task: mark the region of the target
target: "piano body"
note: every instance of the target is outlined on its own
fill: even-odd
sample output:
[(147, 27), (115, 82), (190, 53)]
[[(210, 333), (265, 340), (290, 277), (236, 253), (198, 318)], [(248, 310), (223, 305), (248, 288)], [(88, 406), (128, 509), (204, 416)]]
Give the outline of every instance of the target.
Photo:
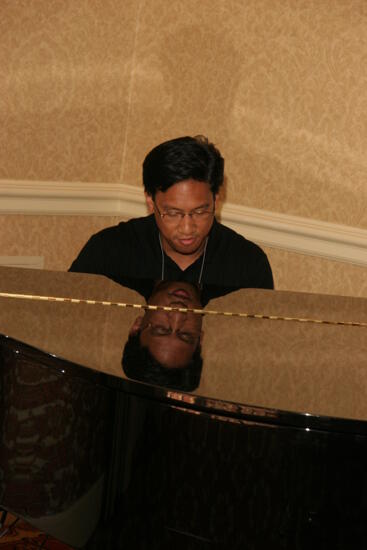
[[(179, 548), (188, 549), (305, 549), (361, 550), (367, 547), (367, 299), (260, 290), (242, 290), (211, 301), (201, 316), (203, 334), (201, 351), (203, 360), (200, 383), (191, 391), (128, 379), (122, 367), (122, 355), (131, 327), (146, 301), (136, 293), (99, 276), (7, 268), (0, 268), (0, 291), (9, 295), (0, 297), (0, 429), (0, 506), (26, 519), (32, 524), (75, 548), (99, 549)], [(121, 307), (122, 302), (136, 307)]]

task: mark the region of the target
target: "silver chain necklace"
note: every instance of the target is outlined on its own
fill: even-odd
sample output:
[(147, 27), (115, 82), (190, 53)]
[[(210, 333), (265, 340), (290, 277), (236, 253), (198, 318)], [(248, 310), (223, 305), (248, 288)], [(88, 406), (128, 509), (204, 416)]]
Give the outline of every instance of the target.
[[(199, 277), (197, 284), (200, 287), (201, 283), (203, 272), (205, 262), (206, 252), (208, 240), (209, 237), (206, 237), (204, 248)], [(164, 280), (165, 266), (165, 261), (163, 248), (161, 240), (161, 236), (159, 232), (159, 240), (161, 252), (161, 259), (162, 257), (161, 264), (162, 268), (161, 269), (161, 278), (162, 282)]]

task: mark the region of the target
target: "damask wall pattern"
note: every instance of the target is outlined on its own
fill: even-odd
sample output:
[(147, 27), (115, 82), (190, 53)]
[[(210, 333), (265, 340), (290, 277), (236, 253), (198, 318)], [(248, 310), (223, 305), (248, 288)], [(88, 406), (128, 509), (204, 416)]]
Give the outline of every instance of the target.
[[(1, 0), (0, 9), (0, 180), (48, 181), (57, 186), (58, 182), (109, 182), (141, 186), (141, 163), (146, 152), (159, 142), (179, 135), (203, 133), (218, 145), (226, 160), (226, 200), (232, 203), (367, 229), (367, 113), (367, 3), (363, 0), (203, 0), (77, 0)], [(37, 249), (45, 258), (45, 267), (64, 270), (89, 234), (116, 221), (114, 217), (0, 216), (0, 246), (2, 255), (25, 254)], [(272, 249), (269, 253), (280, 288), (366, 295), (362, 268)]]

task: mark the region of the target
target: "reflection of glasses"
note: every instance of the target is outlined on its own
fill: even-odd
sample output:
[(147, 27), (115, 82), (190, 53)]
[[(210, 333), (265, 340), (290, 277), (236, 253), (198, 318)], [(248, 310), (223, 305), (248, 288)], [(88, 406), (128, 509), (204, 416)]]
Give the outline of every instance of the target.
[(175, 332), (180, 340), (188, 344), (195, 344), (199, 339), (201, 334), (200, 332), (186, 331), (182, 331), (179, 329), (173, 331), (171, 327), (169, 327), (162, 325), (149, 323), (140, 329), (142, 330), (148, 329), (151, 335), (156, 336), (168, 336)]
[(199, 223), (204, 221), (208, 219), (214, 215), (215, 209), (215, 204), (212, 209), (206, 208), (208, 207), (194, 209), (193, 211), (189, 212), (184, 212), (180, 210), (174, 209), (169, 209), (161, 213), (154, 201), (154, 205), (159, 215), (164, 222), (168, 224), (179, 224), (187, 214), (194, 223)]

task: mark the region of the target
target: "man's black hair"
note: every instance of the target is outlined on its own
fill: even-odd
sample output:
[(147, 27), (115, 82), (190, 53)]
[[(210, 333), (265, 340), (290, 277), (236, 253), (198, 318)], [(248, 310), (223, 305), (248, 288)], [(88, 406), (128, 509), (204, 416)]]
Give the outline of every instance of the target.
[(186, 136), (167, 141), (157, 146), (148, 153), (143, 163), (143, 182), (146, 193), (154, 198), (156, 191), (163, 192), (176, 183), (190, 179), (202, 182), (209, 183), (212, 194), (217, 194), (224, 178), (224, 160), (216, 147), (203, 136), (190, 137)]
[(199, 345), (195, 350), (191, 360), (188, 364), (182, 367), (174, 368), (170, 368), (166, 367), (157, 361), (150, 352), (147, 347), (142, 346), (140, 342), (140, 334), (136, 333), (129, 336), (128, 340), (124, 348), (122, 360), (122, 365), (124, 372), (129, 378), (152, 384), (185, 391), (192, 391), (199, 386), (202, 368), (201, 346)]

